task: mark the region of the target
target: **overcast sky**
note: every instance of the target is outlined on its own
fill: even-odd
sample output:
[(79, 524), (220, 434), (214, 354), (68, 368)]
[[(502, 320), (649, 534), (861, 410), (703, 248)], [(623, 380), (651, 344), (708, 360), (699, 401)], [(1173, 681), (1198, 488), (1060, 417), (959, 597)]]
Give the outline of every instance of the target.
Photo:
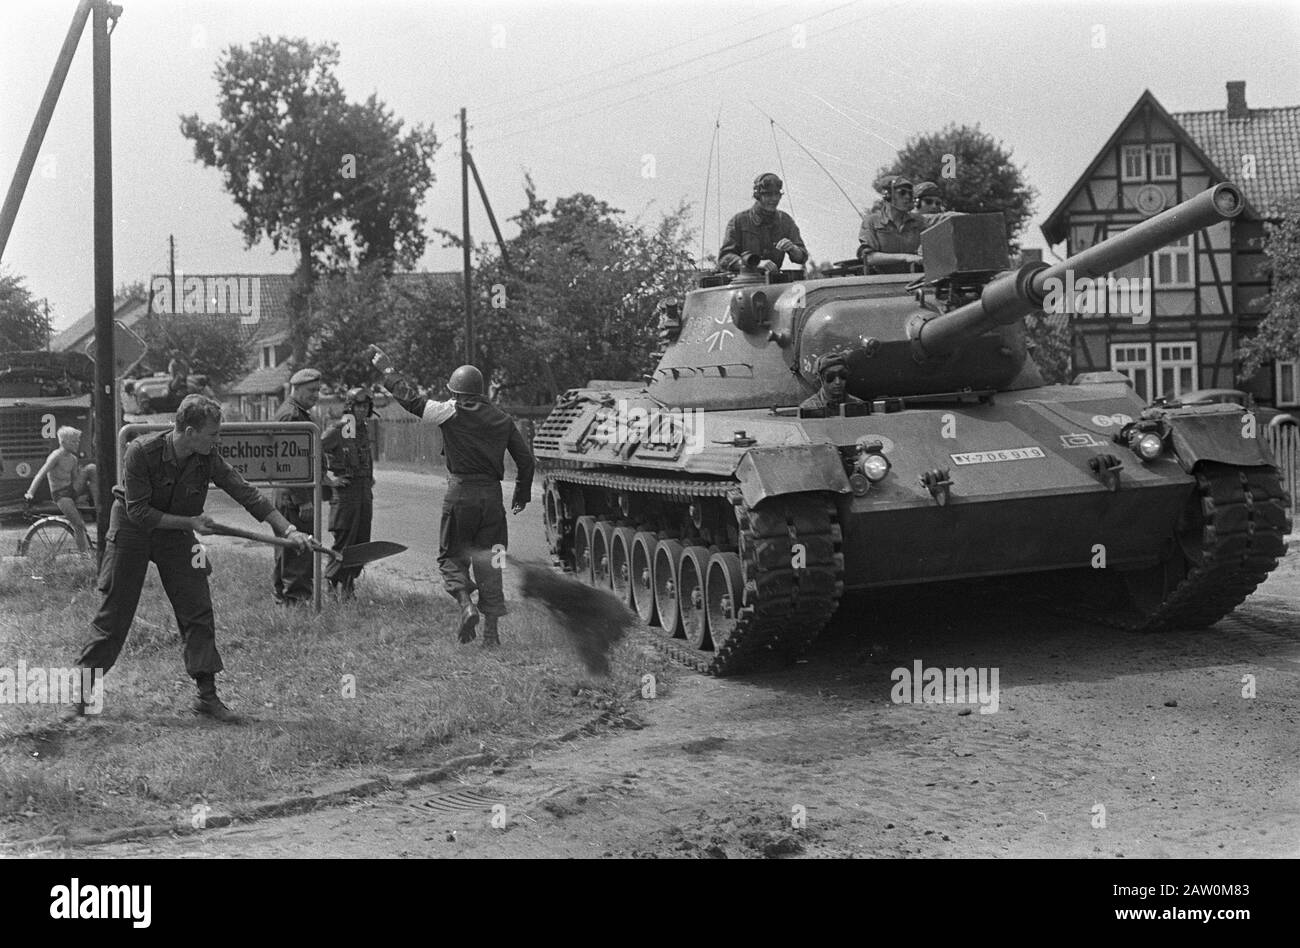
[[(442, 143), (424, 212), (429, 227), (461, 228), (456, 110), (469, 109), (470, 145), (499, 219), (510, 217), (523, 203), (523, 174), (531, 172), (544, 199), (585, 191), (647, 221), (682, 201), (691, 202), (707, 249), (717, 252), (719, 220), (750, 204), (750, 182), (759, 171), (774, 170), (786, 179), (785, 209), (795, 216), (815, 260), (852, 257), (858, 220), (837, 182), (860, 208), (870, 201), (870, 181), (908, 137), (953, 123), (978, 125), (1008, 146), (1040, 196), (1026, 245), (1042, 245), (1038, 228), (1146, 87), (1171, 111), (1223, 108), (1227, 80), (1245, 80), (1250, 107), (1300, 105), (1300, 3), (895, 2), (876, 0), (774, 3), (552, 2), (526, 3), (258, 0), (122, 0), (124, 14), (113, 36), (115, 285), (167, 271), (167, 235), (175, 234), (179, 269), (189, 272), (291, 272), (295, 260), (264, 242), (246, 250), (219, 174), (196, 163), (177, 126), (182, 112), (216, 118), (215, 64), (223, 49), (268, 33), (339, 43), (343, 88), (356, 101), (374, 92), (406, 122), (432, 123)], [(86, 30), (2, 262), (40, 298), (48, 298), (56, 329), (93, 307), (90, 30)], [(76, 3), (72, 0), (1, 0), (0, 5), (0, 182), (7, 186)], [(432, 237), (422, 267), (457, 270), (461, 258)], [(716, 172), (704, 197), (717, 121), (722, 197)], [(475, 241), (491, 234), (476, 198), (471, 223)]]

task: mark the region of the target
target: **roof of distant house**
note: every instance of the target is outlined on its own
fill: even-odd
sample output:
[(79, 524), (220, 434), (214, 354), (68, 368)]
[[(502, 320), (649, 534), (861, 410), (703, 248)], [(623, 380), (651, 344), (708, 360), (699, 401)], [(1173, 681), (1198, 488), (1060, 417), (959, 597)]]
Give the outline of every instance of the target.
[[(118, 305), (114, 318), (132, 329), (150, 313), (164, 316), (183, 314), (186, 319), (211, 319), (238, 332), (241, 342), (284, 342), (287, 338), (294, 274), (206, 274), (177, 272), (177, 280), (181, 285), (178, 299), (169, 274), (156, 274), (149, 281), (150, 295), (129, 298)], [(83, 346), (94, 334), (95, 313), (93, 308), (51, 339), (52, 350), (65, 351)], [(398, 272), (391, 277), (399, 288), (427, 283), (456, 286), (461, 277), (459, 271)], [(198, 298), (192, 294), (201, 287), (203, 310), (195, 313)], [(159, 298), (170, 290), (173, 294), (164, 301)], [(184, 313), (187, 297), (192, 311)], [(243, 318), (255, 315), (255, 320)]]
[(1285, 202), (1300, 195), (1300, 106), (1248, 108), (1245, 102), (1245, 83), (1228, 82), (1228, 108), (1190, 112), (1168, 113), (1151, 92), (1145, 90), (1083, 173), (1043, 223), (1042, 230), (1050, 245), (1064, 240), (1067, 212), (1073, 201), (1117, 143), (1125, 129), (1146, 106), (1175, 129), (1183, 132), (1187, 146), (1208, 168), (1212, 177), (1240, 185), (1247, 202), (1247, 212), (1266, 219), (1278, 217)]
[(1180, 124), (1229, 180), (1241, 186), (1250, 205), (1264, 218), (1277, 217), (1285, 200), (1300, 195), (1300, 106), (1248, 109), (1248, 119), (1229, 119), (1228, 109), (1172, 113), (1173, 118)]

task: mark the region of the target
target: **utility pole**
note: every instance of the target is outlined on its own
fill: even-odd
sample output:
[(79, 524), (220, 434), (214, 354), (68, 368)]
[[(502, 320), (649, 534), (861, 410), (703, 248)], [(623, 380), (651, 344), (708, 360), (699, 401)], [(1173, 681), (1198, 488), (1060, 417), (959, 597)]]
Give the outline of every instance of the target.
[(43, 306), (44, 321), (43, 328), (45, 340), (45, 347), (46, 352), (51, 351), (52, 333), (48, 298), (43, 298), (42, 302)]
[(95, 332), (95, 394), (93, 400), (99, 501), (97, 507), (98, 550), (102, 560), (108, 530), (116, 471), (116, 443), (117, 425), (114, 345), (113, 228), (111, 122), (111, 68), (110, 19), (114, 26), (123, 9), (104, 0), (94, 0), (92, 27), (93, 149), (93, 208)]
[(91, 0), (80, 0), (74, 15), (20, 157), (17, 168), (0, 211), (0, 256), (2, 256), (48, 127), (86, 22), (91, 10)]
[(175, 249), (175, 244), (174, 235), (169, 235), (169, 291), (171, 294), (171, 300), (178, 299), (177, 289), (175, 284), (176, 278)]
[(466, 110), (463, 106), (460, 110), (460, 122), (462, 181), (462, 220), (464, 301), (465, 305), (465, 360), (467, 364), (473, 364), (475, 351), (474, 342), (473, 310), (469, 213), (469, 163), (467, 145), (467, 133)]

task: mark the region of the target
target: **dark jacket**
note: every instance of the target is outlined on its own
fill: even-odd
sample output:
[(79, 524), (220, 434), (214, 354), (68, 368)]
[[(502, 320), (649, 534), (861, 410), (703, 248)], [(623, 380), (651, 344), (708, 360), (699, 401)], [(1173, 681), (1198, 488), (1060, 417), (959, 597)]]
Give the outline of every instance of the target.
[(128, 522), (145, 531), (157, 529), (163, 513), (191, 517), (203, 513), (209, 483), (215, 484), (240, 504), (258, 521), (264, 521), (274, 508), (267, 497), (231, 468), (215, 447), (208, 455), (192, 454), (182, 462), (177, 461), (171, 432), (165, 431), (139, 437), (128, 445), (124, 459), (124, 508)]
[(776, 245), (782, 238), (789, 238), (803, 253), (804, 261), (807, 261), (807, 251), (797, 226), (789, 215), (778, 209), (770, 217), (759, 213), (760, 205), (756, 204), (752, 207), (735, 215), (728, 223), (718, 262), (719, 269), (734, 270), (740, 267), (742, 254), (754, 253), (781, 266), (785, 258), (785, 252), (776, 249)]
[[(276, 509), (282, 509), (312, 504), (314, 500), (314, 492), (311, 486), (286, 488), (281, 487), (275, 488), (273, 496)], [(274, 416), (274, 422), (309, 422), (313, 421), (308, 409), (290, 397), (285, 400)]]
[(531, 488), (535, 464), (530, 448), (508, 415), (482, 397), (460, 395), (451, 400), (440, 402), (421, 397), (398, 398), (399, 403), (410, 413), (440, 426), (443, 437), (446, 466), (453, 478), (469, 481), (501, 481), (504, 477), (504, 454), (508, 451), (515, 462), (517, 475), (512, 505), (527, 504), (531, 499)]

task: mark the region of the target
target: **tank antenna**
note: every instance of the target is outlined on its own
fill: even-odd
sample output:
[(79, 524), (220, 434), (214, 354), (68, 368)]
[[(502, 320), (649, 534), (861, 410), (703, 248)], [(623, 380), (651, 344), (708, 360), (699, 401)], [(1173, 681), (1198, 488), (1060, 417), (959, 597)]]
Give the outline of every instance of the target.
[[(707, 221), (707, 214), (709, 199), (709, 188), (712, 176), (714, 151), (717, 144), (720, 127), (720, 121), (721, 105), (720, 105), (711, 142), (709, 155), (706, 164), (706, 181), (702, 214), (701, 241), (701, 250), (699, 258), (699, 267), (703, 267), (705, 252)], [(721, 234), (718, 239), (721, 243)]]
[(785, 184), (785, 189), (789, 197), (788, 206), (792, 215), (794, 214), (793, 201), (790, 191), (790, 180), (786, 174), (776, 135), (775, 121), (769, 118), (770, 126), (779, 167), (781, 171), (781, 176)]
[(778, 123), (751, 99), (750, 103), (762, 114), (769, 119), (772, 125), (783, 132), (824, 172), (861, 218), (862, 212), (838, 181), (821, 162), (784, 127)]

